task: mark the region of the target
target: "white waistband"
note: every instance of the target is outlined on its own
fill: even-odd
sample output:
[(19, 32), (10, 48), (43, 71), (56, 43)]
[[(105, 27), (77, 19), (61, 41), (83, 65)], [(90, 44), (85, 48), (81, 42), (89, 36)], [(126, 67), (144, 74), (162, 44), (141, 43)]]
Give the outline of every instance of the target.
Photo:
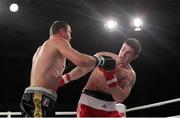
[(82, 92), (79, 102), (81, 104), (83, 104), (91, 107), (94, 108), (107, 111), (116, 111), (116, 102), (115, 101), (109, 102), (111, 101), (106, 101), (95, 98), (91, 96), (87, 95), (83, 93)]
[(25, 89), (25, 93), (33, 93), (37, 91), (42, 92), (44, 94), (45, 94), (50, 97), (54, 100), (56, 101), (57, 97), (57, 93), (54, 91), (53, 90), (42, 87), (29, 87)]

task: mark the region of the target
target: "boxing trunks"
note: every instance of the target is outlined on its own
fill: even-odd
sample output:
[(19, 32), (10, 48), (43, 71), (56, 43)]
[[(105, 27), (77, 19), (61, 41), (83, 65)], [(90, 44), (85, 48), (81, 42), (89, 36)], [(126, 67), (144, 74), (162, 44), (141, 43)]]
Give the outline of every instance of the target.
[(23, 116), (30, 117), (40, 117), (55, 116), (55, 105), (57, 97), (57, 95), (55, 91), (41, 87), (30, 87), (26, 88), (21, 101), (20, 106), (20, 110)]
[(124, 117), (125, 113), (124, 112), (120, 112), (116, 110), (116, 103), (112, 97), (111, 95), (101, 92), (94, 91), (85, 89), (82, 92), (78, 105), (77, 112), (77, 117)]

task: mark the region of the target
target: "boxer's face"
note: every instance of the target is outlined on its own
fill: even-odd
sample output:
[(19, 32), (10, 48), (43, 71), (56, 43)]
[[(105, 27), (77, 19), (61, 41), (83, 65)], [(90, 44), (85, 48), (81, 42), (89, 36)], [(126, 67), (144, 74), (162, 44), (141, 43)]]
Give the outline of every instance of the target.
[(63, 38), (69, 41), (71, 40), (71, 27), (69, 26), (68, 25), (66, 29), (62, 29), (60, 30), (62, 38)]
[(120, 62), (123, 63), (129, 63), (136, 58), (137, 55), (135, 55), (134, 50), (134, 49), (130, 47), (130, 46), (125, 43), (124, 42), (120, 50), (119, 54)]

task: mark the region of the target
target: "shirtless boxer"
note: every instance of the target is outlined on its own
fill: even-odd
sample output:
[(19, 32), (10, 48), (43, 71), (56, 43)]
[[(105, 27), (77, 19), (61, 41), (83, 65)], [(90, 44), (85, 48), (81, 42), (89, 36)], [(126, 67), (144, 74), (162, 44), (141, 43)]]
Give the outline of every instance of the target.
[(110, 56), (115, 59), (119, 59), (121, 61), (117, 64), (115, 69), (110, 71), (102, 68), (101, 67), (91, 68), (77, 67), (70, 72), (62, 76), (63, 80), (69, 80), (65, 82), (63, 81), (60, 82), (60, 86), (62, 86), (67, 83), (71, 81), (75, 80), (83, 76), (87, 73), (91, 71), (93, 69), (88, 81), (83, 90), (80, 98), (78, 104), (77, 113), (77, 117), (124, 117), (125, 114), (117, 111), (116, 108), (116, 103), (121, 103), (127, 98), (130, 93), (131, 89), (135, 83), (136, 77), (135, 71), (133, 69), (130, 65), (131, 62), (138, 57), (138, 55), (141, 49), (141, 44), (136, 39), (132, 38), (130, 38), (124, 42), (120, 50), (118, 55), (108, 52), (100, 52), (95, 55), (103, 55)]
[(92, 67), (92, 68), (96, 66), (109, 67), (109, 64), (115, 67), (116, 63), (115, 60), (110, 57), (96, 56), (97, 57), (84, 54), (81, 53), (72, 48), (69, 42), (71, 38), (71, 29), (69, 25), (65, 22), (61, 21), (55, 21), (52, 25), (50, 29), (50, 35), (49, 39), (42, 44), (37, 50), (33, 57), (32, 61), (32, 65), (30, 81), (30, 86), (26, 88), (21, 101), (20, 105), (20, 109), (23, 116), (32, 117), (38, 117), (55, 116), (55, 104), (57, 97), (57, 96), (56, 92), (59, 85), (59, 77), (61, 77), (63, 72), (65, 68), (66, 58), (73, 62), (76, 65), (80, 67)]

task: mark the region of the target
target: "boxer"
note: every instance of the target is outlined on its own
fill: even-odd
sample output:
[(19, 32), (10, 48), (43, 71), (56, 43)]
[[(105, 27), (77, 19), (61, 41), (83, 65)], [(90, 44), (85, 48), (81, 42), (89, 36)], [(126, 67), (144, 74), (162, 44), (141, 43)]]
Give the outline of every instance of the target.
[(71, 39), (71, 28), (69, 24), (63, 21), (55, 21), (51, 26), (50, 31), (50, 35), (49, 39), (44, 42), (37, 50), (34, 55), (32, 61), (32, 66), (30, 80), (30, 86), (25, 89), (20, 105), (20, 109), (23, 116), (30, 117), (50, 117), (55, 116), (55, 105), (57, 97), (57, 96), (56, 92), (59, 85), (59, 82), (58, 77), (61, 76), (65, 68), (66, 59), (68, 59), (74, 63), (76, 65), (80, 67), (90, 67), (94, 68), (96, 66), (108, 67), (109, 65), (111, 66), (115, 66), (116, 64), (115, 60), (113, 58), (105, 56), (92, 56), (85, 54), (83, 54), (79, 52), (72, 48), (69, 42)]
[(136, 74), (134, 70), (131, 66), (130, 63), (137, 58), (141, 50), (141, 45), (139, 41), (133, 38), (132, 38), (125, 40), (120, 50), (118, 55), (108, 52), (100, 52), (95, 55), (100, 56), (109, 56), (113, 58), (118, 62), (115, 68), (111, 68), (109, 69), (99, 66), (95, 68), (91, 68), (77, 67), (70, 72), (63, 75), (61, 80), (68, 80), (64, 83), (60, 82), (60, 86), (62, 86), (66, 83), (70, 82), (79, 78), (83, 76), (89, 72), (92, 71), (90, 75), (89, 79), (83, 90), (78, 103), (77, 112), (77, 117), (124, 117), (126, 113), (122, 112), (118, 112), (116, 109), (116, 103), (122, 103), (129, 95), (134, 84), (135, 84), (136, 78)]

